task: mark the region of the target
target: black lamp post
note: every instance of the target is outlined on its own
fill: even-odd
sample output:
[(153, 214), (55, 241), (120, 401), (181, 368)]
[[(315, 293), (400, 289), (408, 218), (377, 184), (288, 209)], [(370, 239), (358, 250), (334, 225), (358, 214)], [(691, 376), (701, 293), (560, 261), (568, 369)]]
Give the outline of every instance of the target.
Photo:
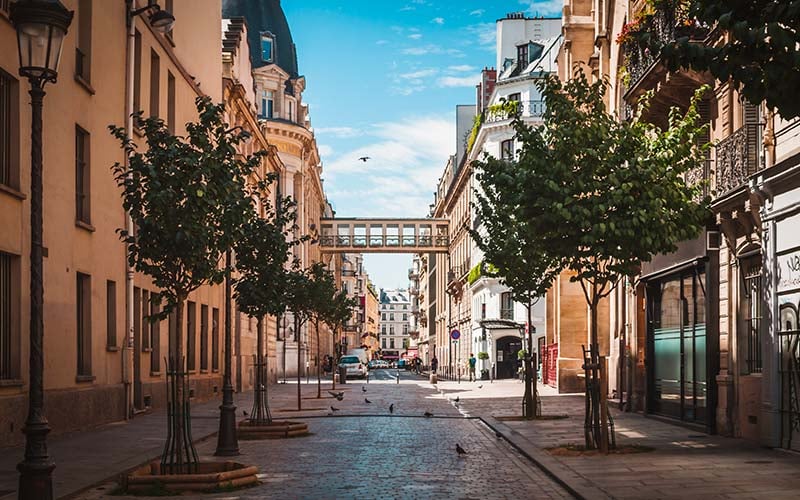
[(47, 82), (56, 82), (62, 44), (73, 16), (58, 0), (20, 0), (10, 5), (10, 18), (17, 32), (20, 65), (19, 74), (29, 80), (32, 112), (31, 137), (31, 222), (30, 279), (30, 318), (29, 409), (24, 429), (26, 444), (24, 459), (17, 467), (20, 472), (19, 499), (49, 500), (53, 498), (52, 473), (55, 465), (48, 455), (46, 438), (50, 428), (43, 410), (43, 289), (42, 132), (42, 106), (45, 93), (44, 86)]

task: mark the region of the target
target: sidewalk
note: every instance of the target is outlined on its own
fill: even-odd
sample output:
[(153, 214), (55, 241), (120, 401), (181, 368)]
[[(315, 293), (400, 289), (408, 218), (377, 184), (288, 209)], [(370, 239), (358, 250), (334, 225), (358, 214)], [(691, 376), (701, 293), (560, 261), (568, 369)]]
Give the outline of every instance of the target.
[(449, 398), (459, 397), (462, 411), (473, 416), (479, 416), (502, 433), (512, 442), (586, 498), (597, 497), (592, 492), (614, 498), (690, 498), (715, 499), (800, 498), (800, 454), (765, 448), (743, 440), (710, 435), (639, 414), (625, 413), (612, 409), (618, 445), (641, 445), (654, 448), (651, 452), (602, 456), (553, 456), (544, 449), (551, 447), (583, 443), (583, 423), (584, 401), (582, 395), (555, 395), (551, 388), (540, 386), (543, 415), (567, 414), (570, 418), (559, 420), (524, 421), (503, 421), (502, 416), (521, 415), (522, 385), (515, 381), (459, 383), (441, 382), (438, 388)]

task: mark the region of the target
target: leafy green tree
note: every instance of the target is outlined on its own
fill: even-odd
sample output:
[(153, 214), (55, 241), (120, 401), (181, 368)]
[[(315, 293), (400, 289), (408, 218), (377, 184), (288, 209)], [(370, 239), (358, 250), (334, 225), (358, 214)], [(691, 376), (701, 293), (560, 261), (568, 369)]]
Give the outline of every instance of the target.
[[(295, 203), (289, 198), (279, 199), (277, 209), (273, 209), (268, 197), (262, 195), (261, 200), (265, 215), (261, 217), (254, 211), (235, 247), (237, 277), (234, 298), (237, 303), (238, 309), (257, 321), (257, 366), (254, 402), (250, 420), (255, 423), (271, 423), (271, 415), (269, 410), (267, 388), (268, 383), (263, 326), (264, 318), (268, 315), (277, 316), (283, 313), (288, 304), (287, 277), (292, 247), (300, 244), (302, 240), (292, 238), (297, 228), (296, 221)], [(258, 188), (264, 194), (275, 176), (271, 175)]]
[(638, 37), (639, 43), (661, 56), (671, 71), (683, 68), (709, 72), (720, 81), (732, 81), (750, 102), (757, 103), (765, 101), (768, 107), (777, 110), (786, 120), (800, 116), (800, 100), (793, 97), (800, 84), (800, 2), (792, 0), (651, 0), (656, 8), (665, 9), (685, 26), (693, 23), (717, 29), (726, 36), (718, 43), (703, 44), (691, 41), (691, 30), (681, 29), (673, 41), (662, 41), (653, 25), (645, 26)]
[(318, 390), (317, 398), (321, 398), (320, 345), (320, 322), (324, 322), (331, 309), (333, 301), (336, 295), (336, 287), (335, 278), (325, 264), (321, 262), (315, 262), (308, 270), (308, 275), (310, 279), (310, 299), (311, 301), (310, 318), (313, 322), (315, 327), (316, 343), (317, 348), (316, 353), (317, 388)]
[(223, 255), (241, 235), (242, 228), (253, 209), (246, 178), (260, 162), (260, 154), (243, 157), (237, 154), (237, 147), (250, 136), (240, 128), (230, 128), (223, 120), (224, 105), (214, 105), (207, 96), (195, 100), (200, 121), (187, 124), (187, 135), (183, 137), (172, 135), (163, 120), (156, 118), (142, 119), (141, 114), (135, 115), (135, 122), (144, 132), (147, 148), (142, 152), (121, 127), (109, 126), (111, 132), (120, 142), (128, 159), (127, 165), (118, 162), (112, 167), (117, 184), (122, 190), (123, 206), (133, 219), (135, 234), (119, 229), (120, 239), (127, 245), (129, 262), (138, 271), (148, 275), (159, 289), (159, 299), (165, 302), (158, 318), (163, 319), (172, 314), (177, 318), (174, 339), (170, 337), (170, 371), (174, 374), (175, 414), (170, 421), (170, 441), (165, 448), (164, 463), (178, 466), (170, 470), (182, 471), (196, 463), (197, 458), (191, 445), (190, 429), (186, 428), (189, 407), (185, 392), (183, 317), (184, 302), (192, 291), (205, 284), (219, 284), (224, 278), (227, 270), (220, 262)]
[(685, 179), (703, 168), (709, 145), (701, 143), (705, 126), (700, 126), (696, 106), (705, 88), (697, 92), (685, 116), (672, 109), (666, 131), (640, 120), (620, 121), (607, 111), (604, 101), (607, 84), (601, 81), (589, 83), (582, 72), (564, 83), (551, 77), (539, 81), (546, 108), (541, 126), (528, 126), (517, 117), (514, 127), (522, 145), (516, 165), (520, 171), (511, 185), (505, 175), (499, 187), (518, 191), (520, 208), (515, 217), (531, 221), (537, 232), (529, 238), (559, 266), (572, 272), (571, 280), (579, 282), (590, 311), (590, 414), (586, 415), (593, 433), (587, 434), (587, 446), (600, 445), (600, 435), (599, 376), (598, 306), (608, 296), (622, 277), (637, 274), (641, 262), (648, 261), (655, 255), (675, 251), (678, 243), (696, 237), (709, 215), (707, 198), (702, 200), (703, 183), (689, 183)]
[[(523, 151), (523, 158), (516, 162), (495, 158), (486, 154), (482, 160), (473, 164), (477, 171), (478, 188), (474, 192), (476, 201), (475, 212), (482, 225), (469, 232), (485, 257), (482, 274), (500, 277), (502, 282), (510, 288), (513, 298), (526, 306), (529, 332), (524, 356), (525, 386), (523, 401), (524, 417), (533, 418), (539, 414), (536, 368), (531, 358), (533, 351), (533, 338), (532, 309), (539, 299), (544, 296), (562, 267), (557, 255), (548, 251), (540, 237), (542, 231), (550, 231), (551, 228), (543, 226), (542, 219), (534, 216), (526, 198), (527, 193), (520, 188), (541, 160), (527, 151)], [(522, 138), (530, 130), (518, 119), (515, 123), (518, 136)]]
[(301, 410), (301, 387), (300, 383), (301, 357), (301, 339), (302, 341), (301, 329), (309, 320), (312, 316), (316, 306), (314, 288), (314, 284), (309, 270), (300, 268), (298, 263), (297, 262), (286, 276), (287, 300), (287, 308), (292, 314), (294, 326), (295, 338), (297, 345), (297, 404), (298, 410)]

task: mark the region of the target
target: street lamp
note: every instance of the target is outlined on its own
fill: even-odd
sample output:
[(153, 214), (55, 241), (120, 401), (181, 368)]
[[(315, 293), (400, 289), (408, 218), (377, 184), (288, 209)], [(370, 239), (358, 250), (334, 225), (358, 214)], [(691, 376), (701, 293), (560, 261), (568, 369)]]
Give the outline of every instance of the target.
[[(157, 31), (161, 33), (169, 33), (172, 29), (176, 21), (174, 16), (171, 12), (164, 10), (153, 0), (149, 0), (147, 5), (138, 9), (128, 8), (129, 16), (129, 24), (133, 18), (144, 13), (152, 12), (149, 17), (150, 25)], [(128, 4), (132, 6), (132, 0), (128, 0)]]
[(42, 172), (42, 106), (45, 93), (44, 86), (47, 82), (56, 82), (63, 41), (74, 14), (68, 10), (57, 0), (20, 0), (10, 5), (10, 18), (17, 32), (20, 75), (29, 79), (31, 102), (31, 192), (30, 315), (29, 408), (24, 430), (26, 445), (24, 459), (17, 467), (20, 472), (19, 499), (49, 500), (53, 498), (52, 473), (55, 465), (48, 455), (46, 438), (50, 428), (43, 411), (43, 228), (42, 193), (43, 189)]

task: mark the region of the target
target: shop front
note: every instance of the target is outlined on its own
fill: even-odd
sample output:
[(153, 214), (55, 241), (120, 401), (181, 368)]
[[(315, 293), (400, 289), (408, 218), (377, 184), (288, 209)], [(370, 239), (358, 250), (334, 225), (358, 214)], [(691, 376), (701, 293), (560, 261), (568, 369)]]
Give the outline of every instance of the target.
[[(717, 326), (713, 318), (717, 318), (716, 295), (717, 291), (714, 255), (706, 255), (706, 234), (697, 240), (683, 243), (676, 254), (655, 259), (646, 269), (651, 272), (644, 276), (646, 299), (647, 327), (647, 412), (692, 424), (702, 425), (709, 433), (714, 430), (716, 376), (719, 357), (717, 343)], [(687, 261), (680, 257), (691, 256)], [(660, 269), (653, 268), (660, 264)]]

